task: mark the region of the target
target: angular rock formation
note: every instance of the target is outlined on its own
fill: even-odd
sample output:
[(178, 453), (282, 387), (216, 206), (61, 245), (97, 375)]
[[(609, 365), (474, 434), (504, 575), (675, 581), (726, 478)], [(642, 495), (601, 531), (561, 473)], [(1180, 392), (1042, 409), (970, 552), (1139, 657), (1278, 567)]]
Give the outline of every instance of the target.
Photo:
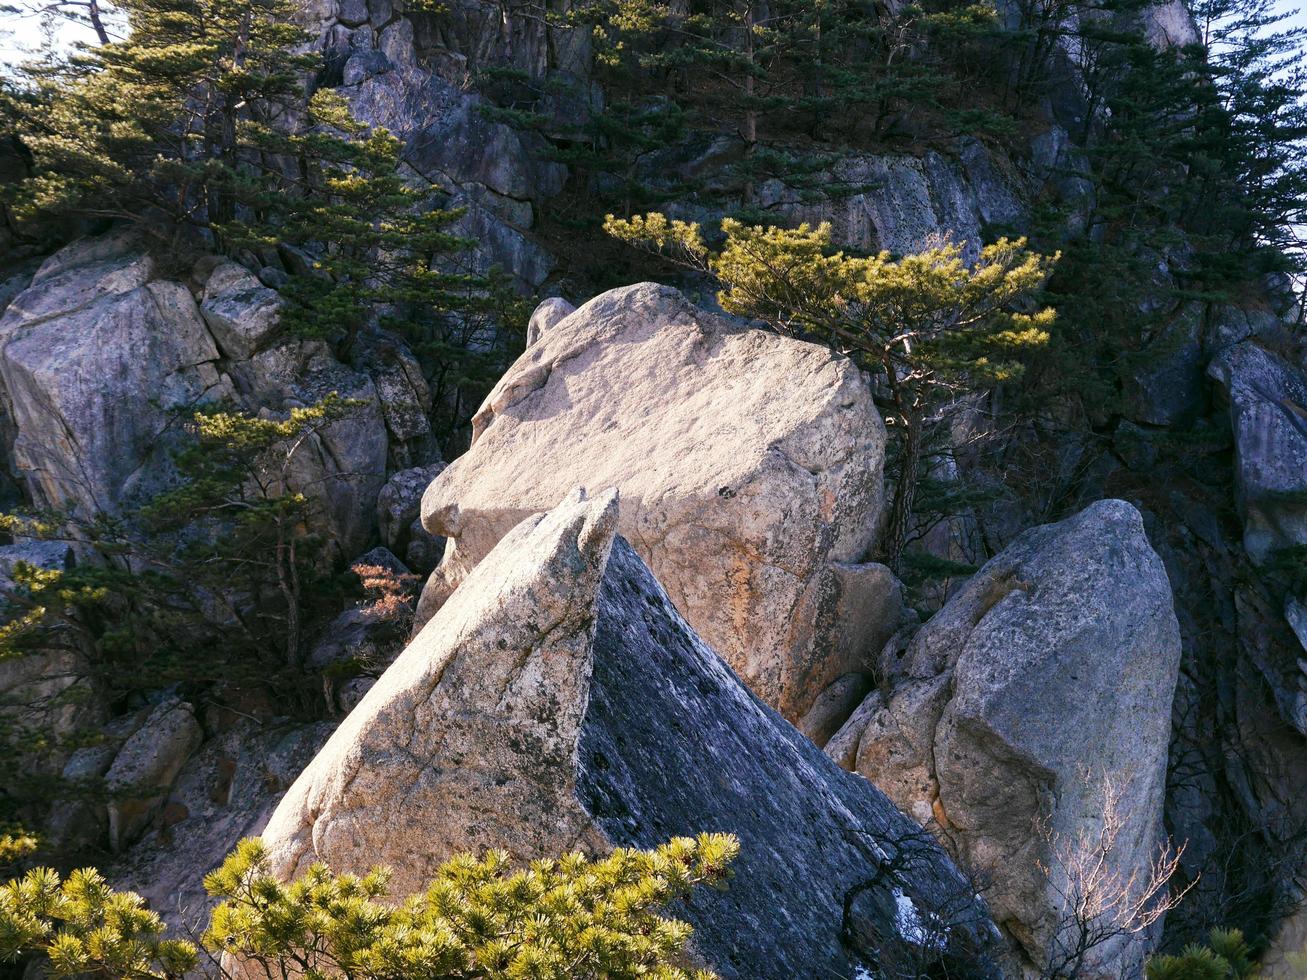
[(849, 672), (862, 672), (898, 622), (897, 588), (884, 568), (862, 564), (875, 539), (882, 503), (883, 428), (865, 379), (853, 364), (821, 347), (742, 326), (697, 308), (671, 287), (643, 284), (607, 292), (550, 327), (508, 371), (474, 418), (472, 447), (441, 474), (426, 492), (421, 513), (427, 530), (450, 538), (444, 559), (425, 589), (417, 618), (424, 622), (503, 536), (527, 515), (549, 509), (573, 485), (620, 488), (622, 533), (650, 565), (682, 614), (760, 696), (789, 719), (800, 719), (823, 690)]
[[(689, 628), (631, 547), (614, 537), (620, 517), (612, 492), (587, 500), (577, 492), (545, 515), (529, 516), (500, 542), (356, 708), (282, 800), (264, 834), (278, 874), (289, 877), (319, 859), (344, 872), (387, 862), (398, 894), (419, 890), (438, 864), (457, 851), (504, 847), (519, 861), (576, 849), (603, 852), (616, 845), (651, 846), (672, 836), (719, 830), (737, 833), (743, 845), (729, 890), (699, 895), (676, 911), (695, 925), (694, 952), (724, 977), (852, 976), (866, 948), (941, 943), (980, 965), (974, 942), (988, 930), (982, 909), (942, 853), (867, 782), (844, 773), (750, 693)], [(937, 921), (933, 911), (947, 908), (950, 922)]]
[(16, 431), (12, 454), (37, 506), (76, 508), (88, 517), (98, 512), (118, 514), (125, 499), (138, 490), (149, 490), (167, 468), (167, 452), (175, 422), (168, 410), (231, 393), (216, 364), (220, 355), (189, 292), (180, 283), (155, 281), (155, 262), (129, 234), (122, 233), (77, 242), (46, 260), (27, 289), (12, 300), (0, 322), (0, 386)]
[(1301, 370), (1253, 339), (1232, 346), (1211, 362), (1207, 373), (1222, 387), (1228, 401), (1236, 454), (1236, 498), (1244, 524), (1244, 547), (1253, 560), (1261, 563), (1276, 548), (1307, 544), (1307, 379)]
[(304, 441), (288, 464), (286, 483), (320, 502), (321, 521), (347, 557), (371, 544), (376, 518), (375, 502), (391, 458), (430, 457), (429, 395), (408, 354), (381, 338), (366, 338), (372, 346), (361, 368), (343, 364), (323, 342), (278, 337), (276, 294), (235, 262), (201, 258), (189, 283), (164, 277), (143, 241), (125, 231), (77, 241), (45, 260), (27, 288), (15, 297), (0, 318), (0, 414), (13, 429), (12, 459), (35, 506), (73, 510), (83, 517), (126, 514), (173, 478), (171, 454), (179, 444), (178, 416), (204, 402), (231, 402), (248, 411), (283, 412), (334, 392), (359, 401), (359, 409)]
[(263, 284), (243, 266), (231, 261), (220, 261), (207, 276), (200, 311), (222, 352), (230, 358), (248, 358), (264, 345), (277, 332), (281, 303), (277, 293)]
[[(840, 764), (864, 774), (907, 812), (933, 829), (965, 866), (993, 883), (985, 896), (1033, 970), (1045, 969), (1055, 951), (1063, 916), (1053, 887), (1062, 885), (1062, 858), (1080, 837), (1100, 833), (1113, 796), (1121, 827), (1106, 870), (1127, 877), (1158, 854), (1172, 702), (1178, 676), (1180, 637), (1166, 571), (1148, 543), (1138, 511), (1123, 501), (1104, 499), (1069, 520), (1028, 530), (985, 566), (919, 631), (904, 651), (890, 644), (882, 668), (887, 679), (826, 747)], [(1131, 976), (1147, 946), (1108, 943), (1093, 952), (1091, 976)], [(1052, 888), (1041, 863), (1056, 876)]]

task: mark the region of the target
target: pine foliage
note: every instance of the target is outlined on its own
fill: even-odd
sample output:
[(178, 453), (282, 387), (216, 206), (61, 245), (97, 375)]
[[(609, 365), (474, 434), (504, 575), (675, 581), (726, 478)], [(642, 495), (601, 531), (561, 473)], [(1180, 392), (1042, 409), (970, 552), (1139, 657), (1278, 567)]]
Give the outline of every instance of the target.
[(884, 546), (887, 563), (896, 568), (902, 553), (918, 479), (924, 426), (941, 407), (964, 395), (1017, 379), (1023, 372), (1022, 355), (1047, 343), (1056, 312), (1032, 303), (1059, 258), (1029, 251), (1026, 240), (1001, 240), (981, 248), (971, 263), (964, 258), (965, 243), (947, 242), (897, 260), (887, 252), (862, 257), (833, 249), (829, 225), (791, 229), (746, 225), (731, 218), (721, 222), (724, 244), (715, 252), (706, 245), (698, 225), (651, 214), (625, 220), (609, 215), (604, 228), (617, 239), (708, 271), (723, 286), (716, 298), (727, 312), (763, 321), (783, 333), (823, 343), (855, 360), (885, 383), (888, 420), (902, 440), (894, 501)]
[[(692, 930), (686, 923), (661, 915), (668, 904), (687, 896), (696, 885), (723, 885), (739, 846), (732, 835), (704, 834), (696, 838), (678, 838), (651, 851), (620, 849), (594, 860), (575, 852), (515, 870), (505, 852), (456, 856), (441, 866), (424, 892), (398, 905), (387, 902), (388, 871), (379, 867), (364, 875), (338, 874), (317, 863), (288, 885), (272, 876), (265, 846), (257, 839), (246, 839), (204, 883), (217, 902), (201, 944), (215, 959), (227, 954), (275, 976), (347, 977), (356, 980), (600, 980), (711, 980), (712, 973), (678, 967)], [(0, 888), (0, 963), (43, 954), (54, 977), (92, 973), (109, 978), (177, 978), (196, 965), (200, 951), (190, 942), (166, 938), (159, 918), (133, 893), (114, 892), (94, 870), (75, 871), (65, 880), (49, 869), (36, 869)]]

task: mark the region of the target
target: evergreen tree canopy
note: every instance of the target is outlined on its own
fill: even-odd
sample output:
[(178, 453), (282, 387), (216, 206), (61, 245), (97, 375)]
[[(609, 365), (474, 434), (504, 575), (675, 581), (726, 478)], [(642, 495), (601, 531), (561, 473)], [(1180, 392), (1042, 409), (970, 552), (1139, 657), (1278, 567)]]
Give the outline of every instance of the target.
[(608, 216), (604, 228), (618, 239), (667, 254), (710, 272), (723, 286), (717, 298), (726, 311), (763, 321), (779, 331), (821, 342), (849, 356), (885, 381), (890, 422), (901, 433), (903, 454), (884, 549), (889, 565), (898, 566), (917, 482), (922, 429), (932, 412), (961, 395), (1017, 378), (1022, 373), (1021, 353), (1046, 344), (1055, 315), (1051, 308), (1025, 311), (1060, 256), (1046, 257), (1027, 250), (1026, 241), (1002, 239), (981, 249), (974, 262), (963, 261), (964, 244), (948, 242), (895, 261), (888, 252), (863, 258), (831, 249), (830, 226), (787, 228), (748, 226), (730, 218), (721, 222), (725, 241), (720, 251), (708, 250), (698, 226), (653, 214), (626, 220)]
[(474, 243), (452, 231), (462, 212), (437, 206), (440, 190), (405, 176), (400, 138), (354, 121), (342, 96), (314, 84), (324, 73), (323, 55), (297, 21), (295, 0), (122, 0), (119, 12), (126, 22), (125, 38), (25, 66), (0, 95), (1, 118), (27, 160), (28, 175), (0, 191), (12, 227), (35, 239), (76, 222), (113, 220), (140, 226), (174, 262), (216, 249), (256, 268), (269, 264), (281, 270), (282, 326), (293, 334), (328, 339), (346, 356), (360, 331), (379, 322), (407, 336), (452, 418), (439, 420), (443, 436), (464, 423), (470, 410), (462, 389), (483, 390), (503, 360), (505, 335), (487, 325), (521, 326), (526, 313), (496, 277), (470, 273), (459, 256)]
[[(651, 851), (620, 849), (594, 860), (576, 852), (514, 870), (505, 852), (456, 856), (439, 868), (426, 891), (397, 906), (386, 902), (388, 873), (380, 867), (365, 875), (337, 874), (317, 863), (288, 885), (271, 876), (266, 850), (258, 839), (247, 839), (204, 881), (209, 894), (219, 900), (201, 943), (215, 958), (226, 953), (262, 966), (269, 976), (349, 977), (358, 980), (520, 980), (600, 980), (710, 980), (712, 974), (675, 966), (692, 932), (686, 923), (660, 915), (662, 909), (700, 884), (723, 884), (740, 845), (732, 835), (704, 834), (695, 839), (679, 838)], [(40, 954), (55, 977), (93, 974), (110, 978), (179, 978), (198, 963), (199, 951), (190, 942), (166, 938), (160, 919), (135, 894), (113, 891), (95, 870), (80, 870), (63, 879), (50, 869), (37, 869), (0, 887), (0, 963)]]

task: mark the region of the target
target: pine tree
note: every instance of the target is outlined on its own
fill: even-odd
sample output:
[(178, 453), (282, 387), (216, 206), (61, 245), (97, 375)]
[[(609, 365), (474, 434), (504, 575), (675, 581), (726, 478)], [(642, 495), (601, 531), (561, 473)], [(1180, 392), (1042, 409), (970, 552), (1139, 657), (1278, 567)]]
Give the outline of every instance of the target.
[(1253, 980), (1258, 974), (1249, 945), (1239, 930), (1217, 930), (1212, 931), (1205, 946), (1195, 944), (1187, 947), (1178, 955), (1162, 955), (1151, 958), (1146, 965), (1145, 980)]
[[(243, 840), (220, 868), (205, 876), (206, 889), (218, 902), (201, 940), (219, 970), (218, 956), (229, 954), (269, 976), (301, 975), (379, 980), (418, 976), (435, 980), (508, 980), (527, 976), (544, 980), (637, 980), (712, 980), (709, 971), (690, 972), (675, 966), (692, 932), (686, 923), (661, 916), (660, 911), (698, 886), (723, 884), (740, 845), (733, 836), (706, 833), (694, 839), (678, 838), (650, 851), (619, 849), (593, 860), (575, 852), (514, 870), (506, 852), (456, 856), (438, 868), (427, 890), (399, 906), (386, 902), (388, 873), (381, 867), (361, 876), (335, 873), (318, 863), (287, 885), (272, 876), (266, 849), (258, 839)], [(40, 955), (53, 976), (96, 975), (112, 978), (174, 980), (195, 967), (200, 953), (191, 942), (166, 938), (160, 919), (134, 893), (113, 891), (95, 870), (80, 870), (63, 879), (50, 869), (37, 869), (0, 887), (0, 964)]]
[[(459, 256), (474, 243), (452, 231), (462, 212), (438, 207), (434, 189), (404, 176), (401, 140), (386, 131), (355, 122), (339, 94), (311, 87), (323, 68), (323, 56), (297, 21), (294, 0), (121, 0), (126, 38), (24, 68), (0, 98), (0, 115), (28, 163), (28, 174), (0, 193), (11, 227), (33, 238), (73, 221), (118, 221), (139, 226), (173, 261), (209, 249), (229, 254), (248, 265), (284, 267), (282, 326), (290, 332), (329, 340), (347, 358), (360, 331), (380, 323), (409, 337), (431, 379), (453, 375), (474, 403), (503, 360), (505, 344), (525, 319), (524, 310), (495, 278), (459, 271)], [(446, 437), (471, 414), (464, 405), (439, 433)], [(482, 343), (461, 343), (469, 323)]]
[(895, 261), (888, 252), (864, 258), (832, 250), (829, 225), (788, 229), (745, 225), (729, 218), (721, 223), (725, 241), (720, 251), (709, 251), (697, 226), (652, 214), (627, 220), (608, 217), (604, 228), (618, 239), (670, 255), (712, 274), (723, 286), (717, 297), (725, 311), (760, 320), (781, 332), (821, 342), (850, 357), (883, 381), (888, 395), (883, 402), (899, 442), (899, 464), (888, 526), (881, 545), (887, 565), (898, 569), (918, 485), (924, 430), (935, 414), (960, 396), (1016, 379), (1022, 373), (1021, 354), (1046, 343), (1055, 312), (1050, 308), (1023, 312), (1058, 260), (1027, 251), (1025, 240), (1002, 240), (981, 249), (973, 262), (963, 261), (963, 243), (946, 243)]

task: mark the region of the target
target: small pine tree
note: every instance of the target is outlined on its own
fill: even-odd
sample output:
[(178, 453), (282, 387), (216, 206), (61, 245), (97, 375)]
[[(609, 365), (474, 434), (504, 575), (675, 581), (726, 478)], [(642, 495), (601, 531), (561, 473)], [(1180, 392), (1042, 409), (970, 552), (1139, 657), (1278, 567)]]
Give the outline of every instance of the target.
[(903, 551), (919, 478), (924, 429), (932, 414), (959, 396), (1017, 378), (1022, 373), (1021, 353), (1045, 344), (1055, 315), (1051, 308), (1022, 312), (1044, 282), (1059, 256), (1045, 257), (1027, 250), (1025, 240), (1002, 240), (981, 249), (974, 263), (964, 262), (962, 245), (950, 242), (895, 261), (888, 252), (863, 258), (832, 250), (829, 225), (788, 229), (745, 225), (729, 218), (721, 224), (726, 239), (720, 251), (709, 251), (697, 226), (652, 214), (627, 220), (608, 217), (604, 228), (618, 239), (668, 255), (713, 274), (723, 287), (717, 298), (726, 311), (757, 319), (784, 333), (811, 339), (841, 351), (885, 382), (888, 418), (900, 440), (900, 459), (890, 517), (882, 548), (888, 565), (896, 568)]
[(1151, 958), (1146, 966), (1146, 980), (1253, 980), (1258, 973), (1250, 948), (1240, 930), (1212, 930), (1206, 946), (1190, 945), (1177, 955), (1162, 955)]
[[(218, 957), (228, 955), (269, 976), (349, 977), (364, 980), (423, 977), (433, 980), (508, 980), (527, 976), (544, 980), (637, 980), (712, 980), (709, 971), (687, 971), (676, 966), (692, 931), (686, 923), (661, 916), (660, 911), (701, 884), (723, 884), (740, 845), (732, 835), (704, 834), (695, 839), (679, 838), (651, 851), (620, 849), (594, 860), (575, 852), (515, 871), (505, 852), (456, 856), (439, 868), (426, 891), (397, 906), (386, 902), (388, 872), (378, 867), (365, 875), (337, 874), (319, 863), (287, 885), (272, 876), (266, 850), (258, 839), (247, 839), (204, 881), (209, 894), (219, 900), (201, 941), (225, 976)], [(114, 892), (94, 870), (76, 871), (65, 880), (49, 869), (37, 869), (0, 887), (0, 963), (42, 955), (54, 977), (93, 974), (114, 978), (179, 978), (198, 963), (198, 951), (192, 943), (165, 938), (161, 921), (132, 893)]]
[(91, 975), (124, 980), (179, 980), (198, 964), (195, 947), (187, 941), (165, 938), (162, 920), (135, 893), (114, 891), (97, 871), (89, 869), (76, 870), (65, 879), (49, 868), (39, 868), (0, 886), (0, 963), (17, 961), (37, 952), (44, 955), (51, 976), (68, 977)]

